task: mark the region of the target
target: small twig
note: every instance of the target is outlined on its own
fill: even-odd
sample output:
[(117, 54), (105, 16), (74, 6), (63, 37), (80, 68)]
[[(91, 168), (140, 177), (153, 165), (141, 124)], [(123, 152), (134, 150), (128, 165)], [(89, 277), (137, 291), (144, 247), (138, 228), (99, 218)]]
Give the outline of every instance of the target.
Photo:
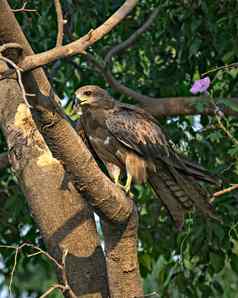
[(233, 191), (237, 189), (238, 189), (238, 184), (236, 184), (232, 185), (233, 186), (227, 188), (214, 193), (213, 196), (212, 201), (217, 197), (218, 197), (226, 193), (232, 192)]
[(25, 90), (22, 80), (21, 71), (22, 71), (21, 68), (20, 68), (11, 60), (5, 57), (1, 56), (0, 59), (1, 60), (9, 64), (15, 69), (17, 76), (19, 85), (22, 92), (23, 98), (24, 101), (26, 105), (30, 108), (32, 108), (32, 107), (28, 102), (27, 98), (26, 97), (27, 95), (30, 96), (35, 96), (32, 94), (27, 94)]
[(235, 67), (238, 67), (238, 63), (234, 63), (227, 65), (215, 68), (215, 69), (210, 70), (206, 72), (201, 75), (202, 77), (210, 73), (218, 71), (223, 69)]
[(217, 106), (213, 98), (209, 99), (211, 100), (211, 104), (213, 105), (215, 117), (219, 126), (224, 132), (231, 140), (237, 147), (238, 145), (238, 140), (231, 134), (229, 130), (227, 130), (223, 123), (222, 124), (221, 117), (225, 119), (224, 115), (222, 111), (221, 112), (218, 106)]
[(75, 298), (77, 298), (77, 296), (75, 295), (68, 282), (66, 272), (66, 258), (68, 254), (68, 249), (67, 249), (65, 250), (64, 251), (62, 257), (62, 267), (63, 265), (62, 274), (63, 281), (65, 288), (65, 290), (69, 291), (69, 293), (70, 297)]
[(68, 253), (68, 249), (67, 249), (63, 251), (62, 260), (62, 264), (61, 269), (62, 271), (63, 285), (62, 284), (58, 284), (54, 285), (51, 287), (41, 296), (38, 298), (43, 298), (48, 296), (53, 290), (57, 289), (57, 288), (62, 290), (63, 292), (68, 291), (69, 291), (69, 293), (70, 297), (74, 298), (78, 298), (77, 297), (72, 290), (69, 284), (68, 283), (65, 266), (66, 264), (66, 258)]
[(9, 290), (11, 294), (11, 292), (13, 279), (17, 263), (17, 259), (19, 251), (19, 249), (22, 247), (17, 247), (15, 252), (14, 261), (13, 267), (10, 275)]
[(132, 46), (139, 36), (147, 30), (153, 22), (157, 16), (159, 12), (159, 8), (157, 6), (157, 8), (153, 10), (153, 12), (144, 24), (131, 35), (128, 39), (114, 47), (108, 52), (104, 60), (105, 64), (106, 65), (110, 63), (113, 56)]
[(160, 297), (160, 294), (156, 292), (152, 292), (152, 293), (141, 296), (134, 297), (136, 298), (140, 298), (151, 297), (155, 296), (156, 297)]
[[(15, 250), (18, 249), (18, 250), (23, 248), (24, 247), (28, 247), (32, 248), (36, 250), (40, 253), (44, 255), (56, 264), (57, 267), (62, 270), (63, 268), (63, 266), (57, 262), (58, 261), (45, 251), (40, 248), (39, 247), (29, 243), (23, 243), (22, 245), (18, 246), (12, 246), (4, 245), (0, 245), (0, 248), (15, 249)], [(29, 257), (32, 255), (28, 255)]]
[(34, 69), (57, 60), (78, 54), (84, 54), (86, 49), (91, 46), (95, 43), (102, 38), (121, 22), (125, 19), (125, 18), (137, 4), (139, 0), (126, 0), (118, 10), (114, 13), (101, 25), (83, 36), (75, 41), (63, 46), (54, 48), (39, 54), (33, 54), (25, 57), (19, 66), (25, 71), (33, 70)]
[(13, 279), (17, 264), (17, 258), (20, 250), (24, 248), (25, 247), (29, 247), (33, 249), (37, 250), (37, 252), (30, 254), (28, 254), (28, 258), (39, 254), (42, 254), (55, 263), (58, 268), (62, 271), (63, 283), (65, 284), (56, 284), (49, 288), (44, 294), (39, 297), (43, 298), (49, 295), (52, 291), (56, 289), (60, 289), (64, 292), (65, 291), (69, 291), (70, 295), (70, 297), (75, 298), (77, 298), (70, 286), (69, 286), (67, 278), (65, 264), (66, 266), (66, 258), (68, 254), (68, 249), (64, 250), (62, 257), (62, 264), (61, 264), (54, 258), (48, 253), (37, 246), (34, 245), (29, 243), (24, 243), (19, 246), (5, 245), (0, 245), (0, 248), (13, 249), (15, 250), (14, 262), (10, 277), (9, 288), (10, 293), (12, 291), (11, 290)]
[(52, 292), (56, 289), (61, 289), (63, 292), (68, 289), (63, 285), (59, 284), (56, 284), (54, 285), (48, 289), (45, 293), (40, 296), (39, 298), (44, 298), (46, 297)]
[(216, 112), (215, 115), (215, 116), (218, 123), (220, 127), (224, 132), (231, 140), (237, 147), (238, 145), (238, 140), (231, 134), (229, 130), (227, 130), (223, 123), (222, 124), (221, 117), (219, 115), (218, 116)]
[(15, 13), (22, 12), (37, 12), (37, 10), (35, 9), (30, 9), (26, 8), (27, 2), (26, 0), (25, 2), (24, 2), (22, 7), (18, 9), (11, 9), (11, 11)]
[(0, 53), (4, 52), (6, 50), (12, 48), (23, 50), (22, 46), (20, 44), (16, 43), (6, 43), (0, 46)]
[(63, 254), (62, 258), (62, 262), (63, 268), (64, 266), (65, 268), (66, 258), (68, 254), (68, 249), (66, 249)]
[(63, 18), (62, 6), (61, 5), (60, 0), (54, 0), (55, 7), (57, 16), (58, 32), (57, 37), (56, 47), (62, 46), (63, 41), (64, 29), (64, 24), (65, 22)]

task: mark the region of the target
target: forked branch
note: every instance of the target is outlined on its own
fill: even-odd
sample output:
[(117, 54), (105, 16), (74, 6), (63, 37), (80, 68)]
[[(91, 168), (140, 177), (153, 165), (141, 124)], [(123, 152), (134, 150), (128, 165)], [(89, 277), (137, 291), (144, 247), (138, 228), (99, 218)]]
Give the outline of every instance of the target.
[[(215, 113), (214, 106), (209, 97), (207, 96), (179, 97), (157, 98), (144, 95), (120, 83), (113, 75), (110, 69), (110, 65), (112, 61), (112, 57), (134, 45), (136, 40), (140, 37), (140, 35), (146, 31), (156, 18), (159, 12), (159, 8), (156, 8), (144, 24), (132, 34), (129, 38), (112, 48), (107, 54), (102, 62), (100, 62), (92, 55), (88, 53), (86, 55), (86, 59), (92, 63), (112, 88), (121, 93), (138, 101), (142, 107), (155, 116), (167, 116), (190, 115), (199, 114), (214, 115)], [(237, 116), (237, 112), (228, 106), (221, 103), (217, 103), (217, 106), (224, 115)], [(238, 98), (227, 98), (227, 101), (234, 105), (238, 106)], [(201, 111), (196, 104), (197, 102), (204, 104), (204, 109)]]
[(124, 4), (110, 17), (100, 26), (95, 29), (90, 30), (87, 34), (75, 41), (71, 43), (64, 46), (60, 46), (44, 52), (39, 54), (32, 55), (25, 57), (23, 61), (20, 63), (19, 67), (24, 71), (28, 71), (44, 65), (52, 62), (56, 60), (61, 58), (65, 58), (73, 55), (85, 53), (85, 50), (99, 40), (108, 33), (126, 17), (129, 13), (136, 5), (138, 2), (138, 0), (126, 0)]
[(159, 7), (157, 7), (152, 13), (145, 23), (131, 35), (128, 39), (114, 47), (108, 52), (104, 60), (105, 64), (106, 65), (111, 62), (112, 57), (118, 54), (126, 49), (130, 48), (135, 42), (141, 34), (145, 32), (152, 24), (155, 19), (158, 15), (159, 11)]
[(27, 4), (27, 1), (24, 2), (22, 7), (18, 9), (12, 9), (12, 12), (16, 13), (21, 12), (37, 12), (37, 10), (36, 9), (32, 9), (26, 8)]

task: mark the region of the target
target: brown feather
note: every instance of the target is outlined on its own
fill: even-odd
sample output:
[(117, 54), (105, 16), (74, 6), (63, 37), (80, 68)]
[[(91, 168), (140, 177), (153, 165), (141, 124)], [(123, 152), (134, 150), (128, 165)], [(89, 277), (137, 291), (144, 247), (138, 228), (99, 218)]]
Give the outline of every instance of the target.
[(215, 183), (215, 179), (206, 170), (181, 156), (175, 151), (167, 140), (156, 119), (142, 109), (130, 105), (119, 103), (112, 99), (106, 91), (96, 86), (86, 86), (77, 91), (78, 96), (84, 96), (84, 92), (92, 90), (91, 96), (84, 106), (82, 120), (86, 135), (90, 137), (90, 142), (99, 157), (105, 164), (112, 163), (124, 171), (125, 170), (133, 177), (134, 181), (141, 183), (148, 181), (175, 221), (177, 226), (181, 227), (186, 212), (196, 207), (204, 214), (214, 218), (213, 210), (207, 199), (207, 193), (201, 187), (196, 180), (203, 180), (211, 183)]

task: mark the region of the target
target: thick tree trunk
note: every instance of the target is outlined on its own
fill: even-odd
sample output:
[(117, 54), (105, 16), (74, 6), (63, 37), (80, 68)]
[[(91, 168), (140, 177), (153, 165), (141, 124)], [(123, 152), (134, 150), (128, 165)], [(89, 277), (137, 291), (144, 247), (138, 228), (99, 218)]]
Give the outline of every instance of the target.
[(135, 207), (131, 217), (127, 223), (120, 226), (110, 225), (105, 222), (102, 223), (105, 240), (106, 260), (108, 272), (108, 279), (111, 296), (115, 298), (126, 297), (124, 298), (139, 297), (143, 297), (143, 291), (141, 279), (139, 270), (139, 266), (137, 256), (137, 247), (138, 217), (136, 207)]
[(0, 116), (0, 123), (7, 141), (10, 155), (10, 159), (12, 167), (18, 177), (20, 184), (32, 210), (35, 219), (39, 226), (50, 253), (60, 262), (64, 251), (68, 250), (66, 261), (66, 273), (70, 286), (77, 297), (108, 297), (107, 284), (104, 258), (95, 226), (94, 220), (90, 211), (84, 201), (76, 190), (70, 181), (65, 189), (63, 183), (66, 174), (60, 162), (54, 158), (37, 129), (27, 106), (23, 103), (21, 91), (16, 80), (10, 79), (0, 81)]
[[(66, 272), (69, 284), (77, 297), (108, 297), (108, 289), (106, 277), (105, 261), (96, 229), (92, 211), (88, 207), (84, 200), (69, 181), (67, 188), (63, 189), (62, 184), (66, 175), (67, 175), (59, 161), (53, 157), (43, 139), (36, 128), (29, 111), (23, 103), (21, 94), (17, 82), (12, 80), (5, 80), (0, 82), (1, 86), (1, 123), (10, 148), (12, 147), (12, 136), (17, 135), (18, 129), (14, 123), (17, 114), (24, 119), (29, 122), (29, 135), (23, 137), (24, 141), (27, 145), (22, 144), (22, 137), (16, 138), (16, 144), (13, 145), (21, 151), (28, 151), (19, 159), (13, 159), (12, 167), (16, 172), (30, 206), (51, 254), (60, 262), (63, 250), (68, 249), (68, 255), (66, 261)], [(33, 53), (6, 0), (0, 0), (0, 44), (11, 42), (18, 42), (23, 48), (23, 55), (28, 55)], [(24, 85), (28, 87), (29, 92), (36, 94), (39, 102), (43, 99), (50, 97), (50, 85), (42, 69), (38, 69), (32, 72), (23, 75)], [(11, 123), (11, 131), (9, 131), (7, 123)], [(32, 145), (32, 149), (28, 144), (28, 141)], [(20, 127), (20, 131), (26, 128)], [(95, 269), (95, 264), (99, 265)]]
[[(37, 114), (43, 129), (45, 139), (49, 144), (55, 156), (62, 160), (65, 168), (71, 173), (69, 178), (65, 172), (55, 169), (54, 174), (61, 176), (60, 185), (56, 187), (60, 197), (65, 190), (73, 196), (75, 189), (69, 180), (73, 177), (78, 190), (82, 192), (105, 220), (118, 224), (108, 225), (105, 239), (107, 248), (108, 270), (114, 275), (109, 278), (110, 286), (110, 296), (127, 298), (142, 296), (142, 290), (139, 273), (137, 255), (137, 217), (135, 212), (131, 215), (133, 208), (133, 202), (127, 198), (123, 192), (117, 188), (101, 173), (84, 144), (65, 120), (50, 112), (43, 111)], [(86, 211), (80, 213), (78, 217), (80, 226), (76, 228), (76, 221), (74, 217), (68, 220), (72, 239), (68, 236), (64, 237), (66, 232), (60, 229), (45, 238), (50, 244), (63, 238), (73, 240), (64, 249), (69, 249), (66, 266), (69, 282), (77, 297), (104, 297), (108, 296), (104, 257), (101, 250), (95, 230), (95, 226), (92, 222), (92, 214), (84, 204)], [(5, 23), (0, 29), (0, 43), (17, 42), (24, 48), (23, 57), (33, 53), (5, 0), (0, 0), (0, 22)], [(53, 98), (57, 99), (42, 69), (38, 69), (24, 75), (24, 84), (28, 92), (36, 94), (33, 102), (41, 105)], [(45, 212), (43, 205), (39, 204), (39, 210), (35, 210), (36, 219), (40, 225), (45, 226), (44, 217), (42, 221), (37, 218), (41, 218), (38, 213)], [(73, 197), (66, 206), (72, 216), (73, 207), (76, 202), (77, 198)], [(63, 219), (59, 214), (58, 208), (54, 215), (61, 224)], [(84, 217), (91, 222), (90, 229), (85, 224)], [(51, 249), (55, 256), (62, 255), (55, 249)], [(54, 222), (52, 213), (46, 223)], [(34, 208), (36, 199), (28, 199)], [(127, 257), (122, 257), (122, 251), (128, 253)], [(81, 258), (74, 258), (78, 254), (86, 256)], [(37, 188), (32, 190), (37, 198)], [(55, 205), (62, 204), (61, 199)], [(49, 232), (46, 225), (45, 232)], [(21, 179), (23, 186), (25, 181)], [(6, 137), (9, 132), (5, 131)], [(51, 156), (52, 160), (58, 161)], [(48, 176), (45, 180), (50, 181)], [(77, 241), (76, 238), (84, 240)], [(30, 195), (26, 191), (26, 196)], [(81, 198), (78, 193), (74, 193)], [(79, 233), (74, 233), (76, 229)], [(52, 193), (54, 186), (52, 184)], [(80, 245), (84, 246), (83, 250)], [(84, 232), (84, 235), (79, 234)]]

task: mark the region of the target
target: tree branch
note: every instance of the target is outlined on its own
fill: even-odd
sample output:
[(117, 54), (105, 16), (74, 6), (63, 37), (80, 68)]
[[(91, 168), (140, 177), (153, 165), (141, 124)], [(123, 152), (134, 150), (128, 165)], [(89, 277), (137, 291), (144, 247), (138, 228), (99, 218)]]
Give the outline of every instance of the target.
[(133, 212), (127, 223), (119, 226), (112, 225), (102, 221), (102, 224), (105, 242), (105, 247), (107, 267), (109, 286), (111, 297), (121, 297), (125, 298), (138, 297), (143, 297), (143, 290), (140, 276), (139, 265), (137, 256), (138, 234), (138, 216), (136, 208), (135, 206)]
[[(140, 276), (138, 259), (137, 255), (138, 235), (138, 216), (135, 204), (133, 204), (134, 206), (132, 214), (125, 223), (115, 225), (101, 219), (102, 228), (104, 237), (106, 258), (110, 296), (111, 297), (121, 297), (125, 298), (138, 297), (142, 297), (143, 293), (142, 285)], [(87, 146), (89, 146), (83, 129), (79, 120), (75, 128)]]
[(82, 139), (78, 136), (76, 132), (66, 120), (60, 117), (60, 115), (45, 111), (37, 113), (37, 115), (43, 125), (41, 129), (51, 150), (56, 157), (62, 160), (67, 171), (73, 175), (78, 191), (83, 194), (99, 214), (104, 216), (105, 219), (111, 222), (121, 223), (127, 221), (133, 209), (133, 202), (131, 199), (127, 198), (124, 192), (107, 178), (98, 167), (93, 157), (87, 148)]
[[(17, 172), (20, 184), (23, 188), (26, 197), (42, 233), (45, 242), (51, 255), (60, 261), (63, 252), (67, 248), (69, 252), (67, 259), (66, 270), (69, 284), (78, 298), (87, 297), (93, 293), (94, 298), (108, 297), (108, 292), (105, 262), (92, 212), (81, 195), (77, 192), (68, 175), (64, 170), (61, 163), (53, 157), (33, 122), (29, 111), (22, 101), (22, 95), (16, 80), (10, 79), (0, 81), (1, 89), (1, 123), (5, 122), (4, 127), (5, 134), (11, 143), (14, 139), (7, 129), (8, 125), (18, 136), (18, 129), (14, 123), (17, 118), (23, 126), (24, 132), (29, 132), (29, 138), (23, 142), (20, 137), (15, 139), (16, 144), (13, 148), (19, 159), (19, 152), (26, 152), (27, 156), (23, 156), (20, 160), (16, 159), (13, 167)], [(6, 0), (0, 0), (0, 44), (14, 42), (20, 44), (23, 49), (23, 56), (34, 54)], [(52, 96), (52, 90), (43, 70), (40, 68), (23, 74), (23, 81), (26, 91), (35, 94), (35, 100), (41, 103)], [(97, 264), (100, 269), (96, 270), (92, 264)], [(60, 280), (62, 279), (61, 272), (57, 272)], [(9, 117), (3, 121), (2, 117)]]
[(57, 37), (56, 47), (62, 46), (63, 41), (64, 29), (64, 22), (62, 8), (60, 1), (61, 0), (54, 0), (55, 7), (57, 16), (58, 32)]
[[(153, 115), (156, 116), (166, 117), (167, 116), (175, 116), (194, 115), (198, 114), (211, 115), (215, 115), (214, 104), (208, 96), (179, 97), (157, 98), (152, 97), (144, 95), (133, 90), (120, 83), (119, 81), (115, 79), (111, 72), (107, 70), (103, 63), (98, 62), (94, 56), (88, 53), (86, 55), (86, 59), (93, 64), (97, 71), (102, 74), (104, 78), (112, 88), (121, 93), (136, 100), (140, 105), (142, 107)], [(232, 116), (237, 116), (238, 112), (219, 102), (219, 98), (214, 100), (217, 102), (217, 106), (225, 115)], [(228, 98), (226, 99), (230, 104), (238, 107), (238, 98)], [(201, 111), (197, 105), (199, 103), (204, 105), (204, 109)]]
[(26, 8), (27, 2), (26, 0), (23, 4), (23, 6), (19, 9), (12, 9), (11, 11), (15, 13), (22, 12), (37, 12), (37, 10), (35, 9), (30, 9)]
[(69, 44), (64, 46), (60, 46), (42, 53), (28, 56), (20, 63), (19, 67), (24, 71), (28, 71), (44, 65), (52, 62), (58, 59), (63, 58), (82, 53), (84, 53), (87, 48), (92, 45), (113, 29), (117, 25), (121, 22), (136, 5), (138, 2), (138, 0), (126, 0), (124, 4), (109, 18), (100, 26), (98, 28), (90, 30), (87, 34), (75, 41)]
[(156, 9), (154, 9), (152, 13), (145, 23), (131, 35), (128, 39), (114, 47), (109, 51), (105, 57), (104, 61), (105, 65), (110, 64), (112, 57), (118, 54), (124, 50), (132, 46), (133, 46), (134, 43), (142, 33), (144, 33), (151, 25), (157, 16), (158, 16), (159, 10), (158, 6)]
[[(182, 97), (156, 98), (144, 95), (129, 88), (115, 79), (109, 68), (113, 56), (132, 46), (142, 33), (144, 33), (149, 27), (158, 14), (160, 8), (156, 8), (144, 24), (129, 37), (128, 39), (114, 47), (108, 52), (103, 62), (98, 62), (94, 56), (88, 53), (86, 55), (86, 59), (90, 61), (103, 76), (109, 85), (117, 91), (136, 100), (145, 110), (156, 116), (168, 116), (191, 115), (200, 114), (211, 115), (215, 115), (214, 105), (208, 96)], [(217, 106), (225, 115), (237, 116), (238, 112), (218, 101)], [(227, 100), (232, 105), (238, 106), (238, 98), (227, 98)], [(204, 109), (199, 109), (197, 103), (200, 103), (204, 104)], [(220, 100), (218, 99), (214, 101)]]
[[(100, 249), (100, 242), (97, 234), (93, 217), (84, 201), (74, 188), (73, 184), (69, 180), (67, 184), (67, 192), (64, 188), (63, 181), (65, 173), (60, 162), (54, 158), (45, 143), (42, 137), (39, 133), (28, 108), (24, 103), (22, 97), (21, 90), (16, 80), (12, 79), (7, 79), (0, 82), (1, 93), (0, 114), (0, 124), (8, 144), (11, 165), (16, 173), (17, 177), (34, 215), (34, 217), (40, 228), (51, 255), (59, 261), (64, 250), (68, 248), (69, 254), (67, 270), (68, 281), (75, 295), (82, 297), (83, 293), (87, 296), (91, 289), (91, 283), (100, 278), (95, 285), (98, 285), (97, 292), (99, 297), (107, 297), (107, 285), (105, 265), (102, 251)], [(86, 282), (77, 286), (77, 282), (73, 282), (75, 277), (69, 274), (78, 267), (77, 281), (80, 277)], [(91, 266), (92, 262), (100, 262), (100, 276)], [(84, 274), (87, 274), (88, 280), (85, 280)], [(85, 233), (85, 229), (91, 232), (89, 234)], [(80, 244), (78, 237), (83, 241)], [(104, 285), (102, 282), (104, 278)]]
[[(56, 150), (64, 162), (64, 166), (74, 174), (73, 176), (78, 175), (79, 180), (75, 181), (80, 191), (86, 194), (87, 189), (90, 195), (90, 186), (92, 186), (91, 194), (100, 197), (93, 199), (99, 203), (99, 209), (103, 210), (111, 208), (113, 212), (109, 218), (115, 221), (123, 220), (125, 226), (132, 211), (134, 203), (132, 201), (125, 198), (125, 194), (119, 189), (114, 186), (100, 171), (80, 138), (75, 138), (74, 131), (65, 120), (57, 116), (56, 120), (53, 113), (41, 112), (42, 122), (49, 124), (43, 127), (45, 137), (48, 141)], [(92, 250), (88, 252), (87, 245), (90, 241), (94, 244), (98, 244), (93, 238), (93, 229), (86, 229), (81, 236), (74, 233), (71, 237), (70, 245), (75, 239), (77, 244), (73, 245), (72, 251), (76, 254), (84, 255), (85, 253), (91, 257), (76, 258), (72, 253), (67, 259), (69, 264), (67, 267), (67, 274), (70, 279), (69, 283), (75, 292), (81, 297), (89, 290), (95, 293), (94, 297), (99, 297), (99, 292), (103, 298), (107, 287), (104, 272), (104, 259), (102, 255), (98, 259), (99, 253), (102, 251), (99, 249), (91, 256)], [(41, 103), (46, 98), (52, 97), (56, 98), (41, 68), (23, 74), (24, 82), (27, 92), (35, 92), (37, 99)], [(0, 35), (3, 42), (16, 42), (23, 45), (25, 55), (32, 55), (32, 51), (19, 27), (15, 28), (11, 23), (10, 27), (4, 24), (1, 28), (5, 34)], [(51, 244), (62, 238), (62, 232), (60, 228), (50, 239)], [(134, 255), (129, 257), (137, 261), (136, 250), (130, 250)], [(59, 213), (66, 210), (72, 211), (72, 207), (66, 206)], [(73, 199), (67, 199), (67, 203), (75, 205)], [(5, 19), (10, 19), (10, 15), (0, 15), (1, 22), (1, 16)], [(1, 6), (2, 3), (7, 5), (6, 1), (0, 2), (0, 10), (6, 8)], [(131, 283), (139, 284), (138, 280), (135, 280)], [(105, 203), (113, 205), (105, 207)], [(135, 273), (134, 278), (139, 278)], [(125, 248), (127, 242), (125, 242), (123, 247)], [(96, 268), (91, 264), (97, 264)], [(88, 199), (93, 200), (91, 195)], [(76, 240), (75, 236), (82, 241)], [(47, 190), (47, 186), (42, 188)], [(89, 237), (85, 241), (84, 237)], [(82, 266), (82, 261), (86, 262)], [(142, 292), (141, 287), (138, 291)], [(72, 225), (71, 220), (68, 222)], [(81, 228), (81, 224), (77, 230)], [(88, 279), (86, 281), (83, 276)], [(95, 278), (93, 282), (91, 278)], [(52, 220), (47, 217), (47, 220)], [(115, 228), (121, 225), (116, 225)], [(119, 243), (121, 238), (118, 238)], [(85, 270), (88, 272), (86, 275)]]

